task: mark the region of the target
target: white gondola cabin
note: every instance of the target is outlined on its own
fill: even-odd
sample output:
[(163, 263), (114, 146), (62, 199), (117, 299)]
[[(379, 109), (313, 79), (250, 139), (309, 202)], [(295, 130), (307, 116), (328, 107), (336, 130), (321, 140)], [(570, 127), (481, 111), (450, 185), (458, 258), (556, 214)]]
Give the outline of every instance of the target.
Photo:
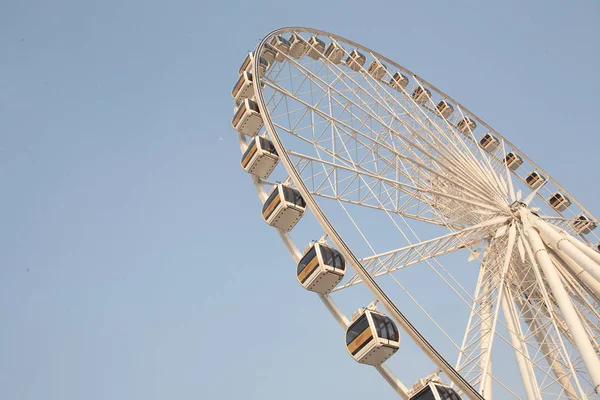
[(276, 56), (276, 60), (280, 62), (283, 61), (285, 55), (289, 54), (290, 44), (288, 40), (284, 38), (280, 34), (272, 38), (270, 43), (273, 48), (277, 51)]
[(454, 110), (453, 106), (444, 100), (441, 100), (436, 106), (436, 112), (444, 118), (448, 118), (453, 112)]
[(481, 138), (480, 143), (481, 147), (488, 152), (491, 152), (497, 148), (499, 144), (499, 140), (495, 137), (489, 133), (487, 133)]
[(536, 171), (532, 171), (525, 179), (526, 183), (530, 188), (535, 189), (536, 189), (540, 187), (546, 182), (546, 178), (540, 174)]
[(576, 221), (572, 223), (572, 225), (576, 232), (580, 233), (581, 234), (585, 234), (589, 233), (596, 228), (596, 224), (589, 219), (588, 217), (583, 214), (579, 214), (575, 219)]
[(262, 215), (265, 222), (272, 226), (287, 232), (293, 229), (304, 213), (306, 204), (299, 191), (283, 184), (277, 184), (274, 188), (265, 202), (262, 209)]
[(436, 380), (427, 381), (423, 383), (419, 382), (413, 387), (409, 400), (463, 400), (454, 389), (442, 383), (438, 379)]
[(248, 98), (252, 98), (254, 94), (254, 90), (252, 74), (248, 72), (244, 72), (243, 74), (239, 76), (238, 80), (232, 91), (232, 96), (235, 100), (236, 105), (239, 105), (243, 101)]
[(396, 72), (392, 77), (390, 80), (390, 86), (395, 89), (399, 91), (403, 90), (408, 85), (409, 81), (408, 77), (399, 72)]
[(327, 294), (340, 282), (344, 275), (345, 271), (345, 261), (342, 255), (336, 250), (322, 243), (317, 242), (311, 244), (298, 264), (297, 269), (297, 278), (301, 285), (308, 290), (323, 294)]
[(232, 122), (233, 128), (239, 132), (251, 136), (255, 136), (259, 132), (263, 125), (263, 122), (257, 103), (249, 99), (245, 99), (238, 107), (234, 115)]
[[(253, 52), (249, 52), (238, 72), (239, 76), (246, 72), (252, 73), (254, 54)], [(263, 57), (259, 57), (259, 76), (262, 77), (269, 67), (269, 62)]]
[(308, 46), (307, 42), (300, 36), (296, 33), (292, 33), (288, 41), (290, 44), (289, 53), (293, 58), (299, 59), (303, 57), (306, 53)]
[(309, 47), (307, 54), (310, 57), (315, 60), (318, 60), (325, 50), (325, 42), (315, 36), (313, 36), (309, 39), (308, 43), (308, 47)]
[(382, 80), (384, 77), (387, 71), (387, 66), (379, 61), (377, 60), (373, 60), (368, 69), (368, 73), (375, 79), (378, 80)]
[(555, 192), (548, 200), (552, 208), (559, 211), (563, 211), (571, 205), (571, 200), (559, 192)]
[(269, 48), (264, 48), (261, 54), (261, 55), (264, 59), (268, 61), (269, 65), (273, 63), (275, 61), (276, 57), (276, 53), (273, 49)]
[(361, 53), (357, 50), (355, 49), (350, 53), (345, 62), (348, 67), (354, 71), (359, 71), (364, 65), (366, 61), (366, 57)]
[(366, 309), (351, 323), (346, 332), (346, 342), (347, 350), (354, 359), (360, 363), (371, 365), (380, 365), (398, 350), (400, 341), (399, 332), (393, 321), (388, 317), (378, 312)]
[(343, 47), (334, 42), (331, 42), (324, 54), (325, 58), (329, 61), (334, 64), (339, 64), (341, 61), (344, 54), (344, 50)]
[(457, 125), (457, 129), (463, 133), (466, 133), (471, 132), (475, 129), (477, 125), (476, 124), (472, 119), (467, 116), (465, 116), (459, 121)]
[(506, 164), (508, 168), (514, 171), (515, 170), (521, 165), (523, 164), (523, 161), (520, 156), (512, 152), (508, 152), (510, 153), (507, 153), (504, 159), (504, 163)]
[(249, 144), (241, 159), (241, 165), (244, 170), (263, 179), (266, 179), (277, 165), (279, 158), (273, 143), (267, 139), (260, 136), (255, 136)]
[(430, 98), (431, 97), (431, 93), (428, 89), (424, 88), (421, 86), (417, 86), (414, 90), (412, 94), (412, 97), (416, 103), (422, 105), (426, 103)]

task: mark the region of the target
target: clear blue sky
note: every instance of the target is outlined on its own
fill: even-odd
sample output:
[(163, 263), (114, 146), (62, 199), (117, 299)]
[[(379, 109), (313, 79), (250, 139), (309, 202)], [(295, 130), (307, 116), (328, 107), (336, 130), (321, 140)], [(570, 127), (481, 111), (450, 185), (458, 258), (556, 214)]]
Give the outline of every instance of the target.
[(269, 31), (280, 26), (297, 25), (324, 29), (357, 41), (401, 63), (456, 98), (531, 156), (598, 216), (597, 157), (600, 141), (597, 130), (600, 59), (600, 3), (595, 1), (416, 2), (368, 1), (354, 9), (348, 1), (253, 2), (145, 1), (8, 1), (2, 3), (0, 18), (0, 282), (0, 398), (57, 400), (154, 399), (280, 399), (393, 397), (393, 393), (373, 370), (354, 363), (344, 349), (342, 332), (315, 297), (302, 290), (294, 279), (292, 261), (274, 233), (260, 218), (260, 204), (245, 173), (239, 167), (239, 148), (230, 124), (232, 110), (231, 90), (244, 55)]

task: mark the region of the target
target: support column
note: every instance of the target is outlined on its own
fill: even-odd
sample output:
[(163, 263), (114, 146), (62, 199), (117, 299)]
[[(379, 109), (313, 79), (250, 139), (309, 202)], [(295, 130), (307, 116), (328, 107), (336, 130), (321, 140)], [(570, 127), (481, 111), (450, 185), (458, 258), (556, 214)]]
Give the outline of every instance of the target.
[[(566, 322), (575, 344), (582, 358), (594, 385), (595, 394), (600, 394), (600, 362), (572, 303), (554, 266), (539, 234), (535, 228), (531, 227), (527, 231), (527, 236), (534, 252), (535, 257), (543, 271), (547, 282)], [(574, 248), (565, 238), (564, 241)], [(562, 236), (554, 231), (557, 235)], [(565, 253), (569, 254), (566, 249)]]
[(562, 251), (591, 275), (600, 283), (600, 266), (593, 260), (576, 247), (568, 238), (559, 233), (546, 222), (539, 218), (536, 218), (531, 221), (535, 227), (539, 230), (539, 234), (544, 238), (544, 240), (552, 249)]
[[(489, 272), (487, 275), (487, 281), (483, 283), (484, 289), (487, 294), (484, 299), (485, 301), (481, 308), (480, 342), (480, 351), (484, 354), (491, 352), (490, 346), (490, 342), (492, 331), (492, 322), (493, 318), (491, 297), (492, 285), (492, 276)], [(480, 367), (485, 375), (482, 377), (479, 390), (483, 397), (487, 400), (492, 400), (492, 357), (490, 353), (489, 357), (480, 357)]]
[(509, 292), (505, 287), (501, 305), (512, 346), (513, 346), (516, 359), (528, 400), (541, 400), (541, 395), (529, 356), (527, 348), (523, 340), (523, 336), (517, 315), (514, 308), (514, 303)]
[(544, 328), (539, 326), (537, 322), (534, 318), (534, 314), (527, 300), (521, 306), (521, 311), (530, 331), (534, 334), (536, 340), (539, 344), (540, 350), (545, 357), (556, 378), (557, 382), (562, 386), (569, 400), (578, 400), (581, 398), (575, 393), (577, 393), (571, 382), (568, 374), (564, 370), (561, 363), (555, 358), (552, 351), (547, 343), (547, 334)]
[(569, 241), (570, 242), (587, 256), (593, 260), (598, 264), (600, 265), (600, 253), (597, 252), (592, 249), (580, 241), (573, 237), (569, 236), (567, 236), (567, 237)]
[(561, 264), (564, 268), (571, 271), (591, 292), (600, 304), (600, 282), (596, 281), (592, 276), (563, 252), (559, 250), (554, 250), (552, 255), (553, 255), (557, 262)]

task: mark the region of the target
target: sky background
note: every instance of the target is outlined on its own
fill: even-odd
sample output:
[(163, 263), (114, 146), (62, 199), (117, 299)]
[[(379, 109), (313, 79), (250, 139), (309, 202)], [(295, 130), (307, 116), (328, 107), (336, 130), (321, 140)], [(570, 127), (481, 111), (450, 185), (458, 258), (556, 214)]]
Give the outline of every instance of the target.
[(354, 363), (345, 351), (342, 332), (319, 301), (301, 288), (293, 276), (293, 262), (274, 231), (260, 219), (260, 205), (248, 176), (239, 168), (240, 149), (231, 126), (232, 108), (231, 89), (244, 56), (265, 34), (281, 26), (307, 26), (333, 32), (371, 48), (404, 65), (462, 103), (523, 150), (598, 216), (597, 158), (600, 141), (597, 130), (600, 59), (600, 1), (415, 2), (369, 0), (354, 8), (349, 1), (254, 2), (144, 1), (7, 1), (0, 6), (0, 367), (0, 399), (88, 400), (111, 399), (277, 399), (393, 397), (394, 393), (372, 369)]

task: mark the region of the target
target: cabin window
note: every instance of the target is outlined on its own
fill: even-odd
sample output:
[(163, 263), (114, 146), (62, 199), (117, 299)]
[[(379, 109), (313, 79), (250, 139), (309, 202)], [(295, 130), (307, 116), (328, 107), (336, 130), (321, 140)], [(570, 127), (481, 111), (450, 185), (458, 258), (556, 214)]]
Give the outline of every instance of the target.
[(316, 255), (315, 246), (313, 246), (303, 257), (300, 261), (297, 268), (297, 274), (299, 275), (314, 258)]
[(245, 102), (241, 103), (236, 112), (234, 116), (234, 121), (238, 120), (239, 117), (244, 113), (245, 109)]
[(453, 389), (445, 387), (438, 385), (436, 385), (437, 391), (440, 398), (440, 400), (461, 400), (461, 399), (458, 395)]
[(336, 269), (345, 270), (345, 263), (343, 258), (340, 253), (336, 250), (324, 246), (320, 246), (321, 251), (321, 255), (324, 263), (325, 264), (332, 267)]
[(282, 36), (281, 35), (277, 35), (272, 41), (272, 44), (279, 46), (280, 45), (288, 45), (289, 47), (290, 42)]
[(411, 400), (436, 400), (434, 395), (430, 387), (427, 387), (424, 391), (420, 392), (417, 396), (411, 398)]
[(250, 63), (251, 61), (251, 57), (249, 54), (244, 61), (243, 66), (242, 64), (242, 69), (244, 69), (245, 70)]
[(260, 112), (258, 108), (258, 106), (256, 102), (248, 100), (248, 102), (247, 102), (249, 106), (250, 110), (254, 111), (258, 113)]
[(276, 186), (275, 188), (271, 193), (265, 202), (263, 206), (263, 214), (265, 211), (269, 206), (272, 203), (276, 200), (279, 195), (279, 191), (278, 190)]
[(255, 151), (256, 145), (256, 141), (252, 141), (250, 145), (247, 148), (243, 155), (242, 159), (245, 160), (248, 155)]
[(346, 344), (348, 345), (358, 336), (364, 331), (369, 328), (369, 323), (366, 314), (364, 314), (355, 321), (348, 330), (346, 336)]
[(234, 87), (232, 91), (233, 95), (236, 96), (243, 85), (244, 81), (244, 76), (242, 73), (239, 78)]
[(260, 145), (262, 149), (269, 152), (269, 153), (277, 155), (276, 149), (275, 148), (271, 141), (268, 140), (262, 137), (259, 137)]
[(399, 336), (398, 331), (395, 325), (389, 317), (373, 313), (372, 316), (376, 332), (378, 337), (384, 339), (388, 339), (394, 341), (399, 341)]
[(283, 186), (284, 197), (286, 201), (290, 202), (296, 205), (305, 208), (306, 204), (304, 200), (298, 191), (289, 187), (285, 186)]

